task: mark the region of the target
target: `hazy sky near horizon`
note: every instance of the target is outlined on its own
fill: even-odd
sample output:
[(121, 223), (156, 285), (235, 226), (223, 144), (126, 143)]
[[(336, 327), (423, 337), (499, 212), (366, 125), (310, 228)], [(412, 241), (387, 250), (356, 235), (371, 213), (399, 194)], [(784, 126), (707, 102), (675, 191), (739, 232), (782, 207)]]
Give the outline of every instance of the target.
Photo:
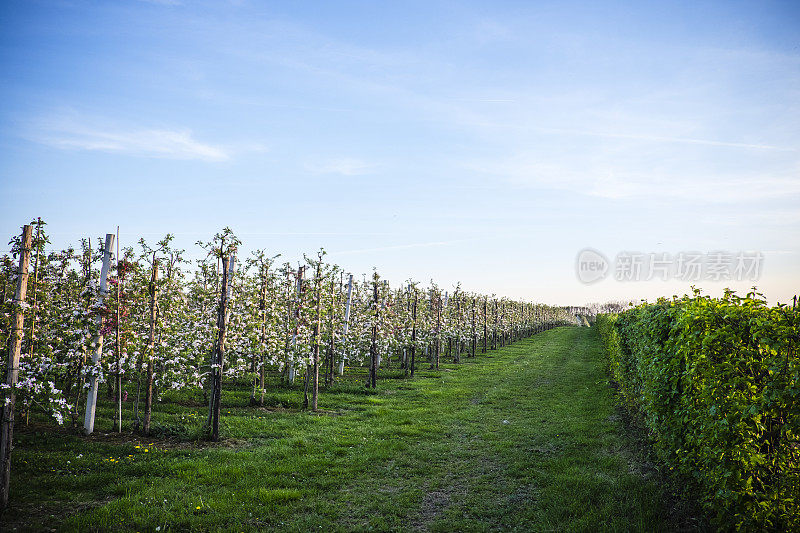
[[(693, 284), (717, 295), (726, 285), (742, 291), (755, 284), (770, 300), (786, 302), (800, 290), (800, 5), (796, 2), (489, 2), (419, 1), (388, 2), (104, 1), (4, 1), (0, 7), (0, 163), (1, 227), (7, 238), (37, 215), (47, 220), (53, 249), (120, 229), (123, 246), (173, 233), (190, 258), (201, 256), (196, 240), (208, 240), (224, 226), (231, 226), (248, 249), (263, 248), (294, 262), (324, 246), (330, 260), (355, 273), (377, 271), (394, 282), (434, 279), (447, 289), (459, 281), (468, 289), (560, 304), (681, 295)], [(612, 276), (591, 285), (580, 283), (575, 272), (576, 255), (588, 246), (612, 259), (620, 253), (762, 252), (760, 280), (618, 281)]]

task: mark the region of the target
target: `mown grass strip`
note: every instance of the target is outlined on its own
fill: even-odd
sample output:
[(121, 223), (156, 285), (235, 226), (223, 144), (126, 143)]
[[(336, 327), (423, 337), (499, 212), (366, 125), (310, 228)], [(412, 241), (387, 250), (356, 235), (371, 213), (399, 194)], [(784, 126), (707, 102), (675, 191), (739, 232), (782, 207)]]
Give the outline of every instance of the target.
[[(13, 506), (3, 519), (10, 528), (138, 531), (217, 530), (243, 531), (276, 530), (303, 531), (397, 530), (464, 531), (514, 530), (527, 531), (674, 530), (686, 527), (686, 518), (670, 506), (660, 478), (627, 439), (603, 370), (602, 354), (595, 331), (588, 328), (558, 328), (458, 365), (444, 365), (440, 372), (421, 371), (414, 380), (382, 380), (375, 394), (351, 383), (336, 386), (321, 395), (322, 415), (284, 409), (270, 410), (245, 407), (249, 391), (244, 387), (229, 394), (224, 414), (223, 441), (220, 445), (98, 436), (88, 439), (64, 432), (24, 432), (14, 456)], [(168, 421), (190, 433), (204, 409), (161, 404), (155, 420)], [(268, 395), (291, 406), (291, 392), (276, 387)]]

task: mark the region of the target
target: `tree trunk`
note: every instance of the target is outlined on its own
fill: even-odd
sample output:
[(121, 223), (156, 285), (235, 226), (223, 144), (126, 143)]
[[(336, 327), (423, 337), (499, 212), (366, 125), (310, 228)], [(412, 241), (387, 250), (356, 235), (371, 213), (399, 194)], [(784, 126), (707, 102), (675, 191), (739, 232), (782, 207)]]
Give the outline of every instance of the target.
[(262, 308), (261, 341), (261, 354), (260, 361), (261, 365), (259, 371), (260, 400), (259, 405), (263, 407), (264, 403), (265, 387), (266, 345), (266, 333), (267, 329), (266, 324), (267, 320), (266, 309), (266, 292), (268, 276), (268, 271), (265, 271), (261, 297), (262, 295)]
[(492, 349), (495, 350), (497, 349), (498, 325), (499, 321), (498, 308), (498, 304), (496, 300), (494, 301), (495, 321), (492, 336)]
[[(296, 288), (297, 304), (295, 311), (295, 317), (296, 321), (294, 335), (292, 339), (292, 347), (296, 344), (297, 337), (299, 334), (299, 328), (302, 317), (301, 310), (301, 305), (304, 292), (303, 279), (305, 272), (305, 267), (299, 267), (297, 273), (297, 284)], [(290, 384), (294, 384), (296, 370), (295, 372), (293, 355), (290, 355), (288, 363), (288, 379)], [(305, 403), (304, 407), (307, 407), (307, 397), (306, 395)]]
[(232, 274), (235, 262), (235, 256), (231, 255), (229, 259), (223, 257), (222, 266), (222, 284), (217, 318), (218, 326), (218, 332), (212, 362), (212, 382), (209, 415), (209, 435), (212, 441), (219, 441), (219, 425), (221, 414), (221, 382), (223, 370), (225, 343), (227, 328), (228, 308)]
[(476, 354), (477, 337), (476, 326), (476, 310), (475, 306), (476, 302), (473, 296), (472, 303), (472, 322), (471, 327), (472, 325), (471, 332), (472, 341), (471, 352), (471, 357), (475, 358)]
[(115, 378), (116, 382), (116, 394), (117, 416), (116, 424), (118, 432), (122, 433), (122, 384), (121, 361), (120, 321), (121, 290), (122, 278), (119, 273), (118, 258), (119, 252), (118, 248), (119, 244), (119, 240), (117, 237), (117, 296), (116, 315), (115, 338), (116, 374)]
[(322, 293), (321, 274), (321, 257), (317, 265), (315, 276), (316, 300), (316, 317), (314, 334), (313, 353), (313, 378), (312, 401), (312, 411), (317, 411), (318, 407), (319, 384), (320, 350), (321, 314)]
[(415, 367), (416, 339), (416, 330), (417, 308), (417, 303), (418, 299), (417, 294), (415, 289), (412, 311), (412, 339), (411, 352), (410, 371), (410, 375), (412, 379), (414, 377)]
[(461, 349), (460, 326), (460, 320), (461, 316), (460, 309), (460, 300), (457, 299), (456, 293), (453, 298), (456, 299), (456, 328), (459, 332), (459, 336), (455, 340), (455, 348), (456, 352), (453, 358), (453, 363), (460, 363), (461, 357)]
[(373, 281), (373, 285), (374, 299), (373, 297), (374, 315), (371, 335), (370, 354), (370, 372), (368, 385), (376, 389), (378, 358), (377, 340), (378, 332), (379, 309), (378, 302), (378, 286), (377, 281)]
[[(266, 304), (267, 276), (268, 272), (262, 266), (261, 273), (261, 286), (259, 304), (259, 310), (261, 314), (261, 320), (259, 340), (259, 354), (254, 353), (252, 357), (251, 366), (251, 372), (255, 374), (253, 378), (253, 389), (251, 393), (250, 405), (256, 405), (255, 397), (256, 389), (260, 383), (261, 395), (261, 399), (260, 403), (263, 407), (264, 389), (264, 375), (266, 331)], [(259, 369), (256, 361), (260, 359), (260, 372), (256, 373)]]
[(483, 342), (482, 353), (487, 353), (488, 332), (487, 323), (487, 309), (488, 299), (484, 296), (483, 319), (484, 317), (483, 332)]
[(159, 269), (158, 261), (154, 260), (152, 265), (151, 278), (149, 290), (150, 294), (149, 308), (150, 312), (149, 324), (148, 347), (149, 354), (147, 364), (147, 371), (145, 397), (145, 409), (143, 427), (143, 434), (149, 436), (151, 423), (154, 370), (155, 348), (155, 339), (157, 316), (157, 285)]
[(304, 380), (304, 398), (302, 406), (303, 409), (307, 409), (309, 406), (309, 389), (311, 369), (312, 369), (311, 365), (306, 365), (306, 368)]
[(22, 305), (25, 301), (29, 274), (28, 270), (31, 252), (32, 230), (31, 225), (24, 225), (22, 234), (17, 286), (12, 305), (13, 320), (9, 338), (5, 383), (10, 387), (0, 420), (0, 509), (4, 509), (8, 506), (11, 460), (11, 453), (13, 446), (14, 411), (16, 398), (14, 388), (18, 380), (19, 362), (24, 332), (24, 316)]
[(344, 323), (342, 337), (342, 358), (339, 364), (339, 375), (343, 375), (346, 358), (346, 350), (345, 343), (348, 330), (349, 319), (352, 299), (353, 277), (351, 273), (349, 276), (348, 286), (347, 301), (345, 311)]
[(329, 386), (332, 385), (334, 377), (335, 334), (335, 318), (338, 301), (338, 297), (341, 292), (343, 284), (343, 279), (340, 277), (340, 284), (338, 293), (335, 287), (335, 280), (331, 280), (332, 305), (330, 310), (329, 325), (329, 341), (327, 361), (325, 373), (326, 377), (325, 383)]
[[(81, 381), (82, 370), (86, 359), (86, 346), (84, 346), (82, 351), (77, 360), (76, 371), (74, 378), (74, 384), (77, 389), (71, 415), (73, 427), (77, 427), (77, 417), (79, 412), (78, 407), (82, 393), (85, 380)], [(91, 238), (88, 238), (88, 246), (82, 255), (82, 265), (84, 277), (84, 284), (87, 288), (91, 280), (91, 265), (92, 259)], [(86, 304), (87, 308), (91, 305), (91, 301), (87, 300)], [(72, 389), (73, 381), (69, 380), (70, 386), (67, 388)]]
[(38, 274), (41, 250), (42, 246), (41, 239), (41, 227), (43, 223), (42, 219), (37, 217), (36, 226), (37, 226), (35, 243), (36, 249), (36, 253), (34, 263), (32, 293), (31, 319), (30, 328), (30, 332), (28, 340), (28, 350), (29, 356), (32, 360), (35, 347), (35, 327), (37, 316)]
[(501, 304), (500, 317), (500, 327), (501, 325), (500, 333), (500, 346), (504, 348), (506, 340), (505, 322), (504, 317), (505, 319), (505, 303)]
[[(289, 269), (289, 264), (285, 264), (286, 270), (286, 312), (285, 331), (284, 354), (284, 360), (286, 361), (286, 365), (284, 371), (286, 378), (286, 382), (290, 384), (289, 379), (289, 353), (291, 342), (291, 327), (292, 307), (291, 294), (292, 290), (291, 283), (291, 272)], [(283, 383), (283, 373), (281, 379)]]
[(437, 293), (436, 298), (436, 312), (437, 320), (434, 351), (434, 357), (435, 369), (438, 370), (439, 368), (440, 356), (440, 342), (441, 320), (441, 302), (440, 297)]

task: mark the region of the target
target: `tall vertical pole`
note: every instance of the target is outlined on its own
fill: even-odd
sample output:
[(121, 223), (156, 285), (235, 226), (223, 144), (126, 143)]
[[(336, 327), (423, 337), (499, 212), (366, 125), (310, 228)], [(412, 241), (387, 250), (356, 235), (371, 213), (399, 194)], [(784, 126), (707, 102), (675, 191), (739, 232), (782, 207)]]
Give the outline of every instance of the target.
[(492, 339), (492, 349), (495, 350), (497, 349), (498, 325), (499, 321), (498, 316), (498, 304), (497, 300), (494, 300), (494, 313), (495, 317), (494, 324)]
[[(260, 302), (259, 307), (261, 314), (261, 324), (259, 348), (261, 353), (259, 359), (260, 364), (259, 373), (260, 398), (259, 405), (263, 406), (265, 393), (265, 375), (267, 344), (267, 313), (266, 309), (267, 287), (269, 280), (269, 273), (268, 266), (262, 265), (262, 285)], [(251, 403), (255, 403), (255, 396), (252, 397)]]
[[(87, 403), (84, 424), (84, 432), (87, 436), (93, 432), (97, 399), (98, 381), (98, 377), (97, 373), (93, 372), (90, 378), (90, 387), (87, 398)], [(115, 234), (106, 234), (103, 255), (103, 263), (101, 268), (100, 289), (97, 301), (97, 309), (102, 307), (107, 288), (107, 276), (111, 260), (112, 253), (111, 251), (115, 238)], [(103, 320), (102, 314), (98, 318), (98, 332), (94, 339), (95, 350), (92, 355), (92, 365), (98, 365), (102, 354), (103, 342), (102, 324)]]
[(487, 311), (488, 298), (484, 296), (483, 315), (484, 320), (483, 329), (483, 344), (482, 353), (487, 353), (487, 342), (488, 338), (487, 325), (488, 316)]
[[(296, 320), (294, 334), (292, 338), (291, 345), (293, 349), (297, 342), (297, 338), (299, 334), (299, 330), (301, 319), (301, 307), (303, 291), (303, 280), (305, 273), (305, 267), (299, 266), (297, 273), (297, 278), (296, 293), (297, 303), (295, 311), (295, 316)], [(294, 366), (294, 356), (292, 352), (289, 358), (288, 379), (290, 384), (294, 383), (296, 375), (296, 370)]]
[(33, 357), (35, 341), (35, 330), (37, 315), (37, 297), (38, 279), (40, 256), (43, 245), (41, 241), (41, 228), (44, 223), (39, 216), (36, 222), (36, 238), (35, 242), (36, 250), (33, 273), (34, 278), (32, 287), (33, 291), (32, 298), (30, 332), (28, 342), (28, 352), (30, 357)]
[(436, 322), (434, 340), (434, 353), (431, 359), (430, 369), (439, 369), (440, 343), (441, 321), (441, 312), (442, 302), (440, 293), (431, 289), (431, 313), (436, 312)]
[(379, 313), (379, 302), (377, 276), (376, 274), (373, 281), (373, 307), (374, 311), (372, 328), (370, 350), (370, 367), (368, 385), (374, 388), (376, 387), (378, 360), (378, 349), (377, 345)]
[(476, 346), (477, 342), (476, 325), (476, 300), (474, 296), (472, 298), (472, 308), (471, 333), (472, 339), (471, 352), (471, 356), (474, 357), (476, 356)]
[(320, 252), (319, 257), (319, 261), (316, 266), (314, 285), (316, 294), (316, 319), (314, 332), (313, 351), (313, 373), (312, 377), (313, 381), (312, 394), (312, 411), (317, 411), (318, 407), (319, 383), (320, 351), (321, 319), (322, 291), (321, 267), (322, 261), (322, 255)]
[(286, 281), (285, 285), (286, 303), (285, 339), (284, 350), (284, 354), (286, 363), (285, 368), (286, 378), (288, 383), (291, 383), (290, 378), (290, 368), (291, 364), (290, 355), (290, 348), (292, 341), (291, 337), (292, 325), (292, 287), (291, 278), (292, 272), (289, 263), (285, 263)]
[(122, 392), (121, 387), (122, 383), (121, 370), (121, 357), (120, 324), (121, 312), (120, 314), (121, 298), (122, 278), (119, 268), (119, 226), (117, 226), (116, 239), (116, 251), (115, 258), (116, 264), (117, 286), (116, 319), (115, 334), (116, 376), (116, 386), (117, 392), (116, 396), (117, 410), (117, 431), (121, 433), (122, 429)]
[(150, 311), (149, 324), (149, 330), (147, 350), (147, 371), (145, 397), (145, 413), (143, 425), (143, 434), (149, 437), (152, 412), (153, 383), (154, 375), (155, 349), (156, 328), (158, 313), (158, 286), (159, 264), (154, 251), (149, 290), (149, 307)]
[(500, 346), (503, 347), (506, 345), (506, 329), (505, 306), (505, 301), (501, 302), (500, 317)]
[[(452, 334), (447, 334), (448, 346), (448, 354), (449, 356), (453, 355), (453, 341), (455, 341), (455, 353), (453, 361), (455, 364), (460, 362), (460, 320), (460, 302), (458, 298), (458, 289), (455, 290), (453, 298), (455, 302), (455, 309), (452, 328), (453, 328)], [(447, 322), (448, 314), (451, 314), (448, 308), (449, 300), (447, 291), (445, 291), (443, 315), (443, 329), (447, 331)]]
[(345, 345), (346, 336), (348, 331), (348, 327), (351, 305), (352, 299), (353, 279), (353, 275), (349, 274), (347, 297), (347, 301), (345, 311), (344, 323), (342, 337), (342, 345), (343, 349), (342, 358), (340, 361), (338, 371), (339, 375), (343, 375), (345, 363), (347, 359), (347, 355)]
[(327, 356), (325, 363), (325, 384), (329, 385), (333, 384), (335, 363), (334, 358), (336, 341), (335, 332), (335, 321), (339, 298), (342, 291), (343, 281), (343, 274), (341, 272), (338, 292), (336, 289), (335, 280), (331, 275), (331, 304), (328, 309), (330, 310), (329, 317), (328, 330), (330, 335)]
[(214, 354), (212, 369), (212, 389), (209, 430), (211, 439), (215, 442), (219, 440), (219, 425), (221, 414), (221, 381), (223, 373), (225, 344), (226, 339), (233, 271), (235, 266), (235, 254), (231, 254), (228, 258), (223, 258), (223, 266), (222, 287), (220, 293), (220, 301), (218, 313), (218, 334)]
[[(407, 341), (406, 335), (407, 329), (407, 323), (403, 323), (403, 328), (403, 367), (405, 371), (405, 376), (408, 376), (409, 370), (409, 361)], [(410, 295), (411, 285), (409, 284), (406, 290), (406, 311), (410, 313), (411, 309), (411, 304)], [(402, 285), (401, 289), (398, 294), (398, 298), (402, 292)]]
[(436, 295), (437, 315), (437, 321), (435, 343), (435, 368), (439, 370), (440, 354), (441, 347), (440, 344), (440, 340), (442, 321), (442, 305), (441, 296), (438, 290)]
[(411, 346), (411, 363), (410, 374), (412, 378), (414, 377), (415, 365), (416, 341), (417, 309), (418, 295), (417, 290), (415, 285), (414, 290), (414, 297), (412, 309), (412, 323)]
[(9, 495), (11, 456), (11, 451), (13, 447), (13, 435), (15, 396), (15, 388), (18, 378), (19, 362), (24, 331), (24, 318), (23, 307), (27, 293), (28, 273), (31, 252), (32, 230), (31, 225), (25, 225), (23, 229), (16, 291), (12, 304), (13, 321), (10, 336), (5, 381), (9, 387), (6, 402), (2, 409), (2, 414), (0, 428), (0, 508), (4, 508), (8, 505)]

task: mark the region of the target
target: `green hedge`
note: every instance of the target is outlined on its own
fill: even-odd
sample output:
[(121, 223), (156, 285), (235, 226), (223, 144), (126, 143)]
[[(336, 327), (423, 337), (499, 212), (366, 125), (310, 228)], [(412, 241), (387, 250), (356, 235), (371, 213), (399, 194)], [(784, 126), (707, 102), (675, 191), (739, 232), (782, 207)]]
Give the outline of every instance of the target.
[(753, 293), (741, 298), (728, 291), (720, 300), (696, 294), (692, 296), (642, 305), (618, 315), (600, 315), (596, 322), (608, 355), (609, 370), (628, 406), (641, 412), (662, 460), (690, 484), (690, 490), (699, 497), (714, 523), (722, 529), (800, 531), (800, 362), (797, 349), (800, 342), (800, 312), (786, 307), (769, 307)]

